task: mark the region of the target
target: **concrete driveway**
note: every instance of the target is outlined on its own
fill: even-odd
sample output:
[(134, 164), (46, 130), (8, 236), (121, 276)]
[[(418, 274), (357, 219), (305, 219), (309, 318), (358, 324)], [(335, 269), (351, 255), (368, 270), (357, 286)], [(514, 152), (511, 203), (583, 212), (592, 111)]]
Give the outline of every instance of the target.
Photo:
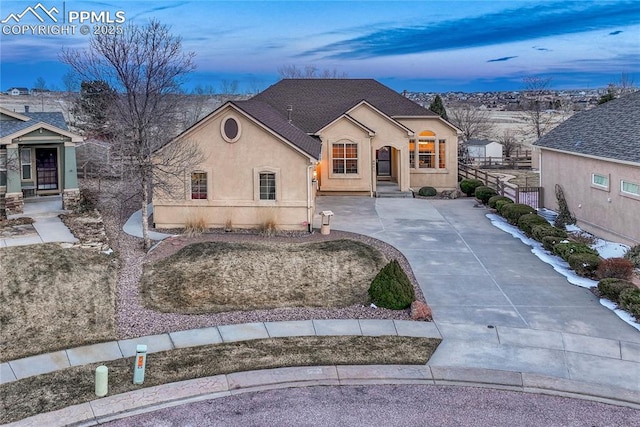
[(528, 246), (492, 225), (485, 215), (489, 212), (468, 199), (438, 200), (326, 196), (317, 198), (317, 212), (328, 209), (333, 210), (332, 228), (364, 234), (391, 244), (405, 255), (433, 312), (435, 322), (444, 340), (429, 365), (483, 368), (533, 373), (562, 378), (619, 386), (640, 392), (640, 333), (602, 305), (589, 290), (572, 285), (549, 265), (537, 258)]

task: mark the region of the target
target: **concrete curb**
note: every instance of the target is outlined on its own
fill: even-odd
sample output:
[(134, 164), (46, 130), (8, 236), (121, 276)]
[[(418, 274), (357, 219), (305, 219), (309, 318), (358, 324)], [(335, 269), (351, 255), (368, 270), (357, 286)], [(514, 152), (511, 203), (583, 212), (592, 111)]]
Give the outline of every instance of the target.
[(426, 365), (384, 365), (356, 366), (337, 366), (292, 367), (234, 373), (190, 380), (151, 387), (98, 399), (89, 402), (34, 416), (5, 425), (10, 427), (63, 426), (91, 426), (122, 418), (194, 402), (225, 397), (237, 394), (296, 387), (403, 384), (439, 385), (482, 387), (530, 393), (536, 393), (582, 399), (636, 409), (640, 409), (640, 393), (617, 387), (593, 384), (526, 373), (483, 369), (434, 366)]

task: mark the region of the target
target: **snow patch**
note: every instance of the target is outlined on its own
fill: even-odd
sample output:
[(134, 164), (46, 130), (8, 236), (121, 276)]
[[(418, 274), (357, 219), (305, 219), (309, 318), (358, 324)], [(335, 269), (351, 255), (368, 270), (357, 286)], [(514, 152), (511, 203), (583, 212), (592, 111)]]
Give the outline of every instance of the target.
[[(542, 261), (552, 266), (555, 271), (564, 276), (571, 284), (585, 288), (591, 288), (597, 286), (597, 282), (593, 280), (577, 275), (564, 260), (544, 249), (541, 243), (528, 237), (518, 228), (508, 223), (502, 216), (490, 213), (486, 216), (496, 228), (506, 232), (526, 244), (532, 247), (531, 251)], [(629, 247), (624, 245), (605, 241), (598, 238), (594, 246), (603, 258), (618, 257), (622, 257)], [(616, 315), (635, 328), (640, 330), (640, 326), (630, 314), (623, 310), (617, 308), (616, 304), (606, 299), (601, 299), (600, 303), (604, 306), (614, 311)], [(583, 232), (580, 228), (574, 225), (567, 225), (567, 231), (578, 232)], [(623, 250), (622, 254), (618, 255)]]

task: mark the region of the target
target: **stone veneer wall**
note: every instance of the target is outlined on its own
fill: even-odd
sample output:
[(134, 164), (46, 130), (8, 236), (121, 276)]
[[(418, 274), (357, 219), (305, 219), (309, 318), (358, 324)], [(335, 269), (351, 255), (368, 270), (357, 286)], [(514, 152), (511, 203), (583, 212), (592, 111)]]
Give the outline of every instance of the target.
[(62, 206), (64, 210), (68, 210), (73, 211), (77, 210), (79, 208), (80, 200), (80, 193), (79, 189), (73, 189), (69, 190), (64, 190), (62, 198)]
[(20, 191), (20, 193), (8, 193), (4, 195), (4, 202), (6, 215), (20, 214), (24, 212), (24, 202), (23, 195)]

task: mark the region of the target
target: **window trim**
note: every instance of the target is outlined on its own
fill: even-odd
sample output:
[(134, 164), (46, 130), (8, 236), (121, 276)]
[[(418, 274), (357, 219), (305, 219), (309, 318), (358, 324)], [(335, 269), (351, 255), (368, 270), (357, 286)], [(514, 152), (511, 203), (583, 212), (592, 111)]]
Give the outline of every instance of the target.
[[(640, 183), (638, 183), (630, 181), (624, 179), (620, 179), (620, 194), (625, 197), (629, 197), (635, 199), (639, 199), (640, 201)], [(629, 192), (624, 190), (624, 185), (625, 183), (637, 186), (638, 188), (638, 193)]]
[[(34, 182), (33, 165), (33, 155), (31, 147), (21, 147), (19, 151), (20, 165), (20, 173), (21, 181), (30, 182)], [(23, 160), (23, 152), (29, 152), (29, 162), (24, 164)], [(25, 178), (24, 170), (25, 165), (29, 167), (29, 177)]]
[[(241, 122), (238, 117), (234, 114), (228, 114), (221, 119), (220, 126), (220, 132), (222, 137), (225, 141), (229, 143), (233, 143), (237, 142), (240, 138), (242, 134), (242, 126)], [(234, 120), (236, 123), (238, 128), (236, 136), (233, 138), (229, 138), (226, 133), (225, 129), (225, 125), (228, 120)]]
[[(282, 188), (281, 173), (280, 168), (275, 168), (267, 166), (263, 166), (261, 167), (257, 167), (253, 169), (254, 181), (254, 201), (261, 204), (274, 204), (280, 201), (282, 196), (281, 190)], [(260, 176), (263, 174), (273, 174), (275, 179), (275, 199), (261, 199)]]
[[(191, 171), (189, 184), (190, 188), (189, 195), (190, 195), (189, 200), (195, 201), (202, 200), (209, 200), (210, 192), (209, 173), (205, 171), (199, 170)], [(194, 198), (194, 190), (193, 186), (194, 180), (194, 174), (204, 174), (204, 189), (205, 189), (204, 193), (205, 197), (200, 197)], [(202, 195), (202, 191), (199, 191), (198, 194)]]
[[(343, 138), (339, 140), (333, 141), (329, 144), (329, 175), (330, 178), (360, 178), (361, 174), (361, 143), (348, 139)], [(344, 150), (345, 157), (334, 157), (333, 153), (335, 145), (342, 145)], [(344, 161), (344, 172), (335, 172), (334, 165), (334, 160), (340, 160)], [(355, 146), (356, 154), (356, 158), (346, 157), (346, 153), (347, 145), (351, 145)], [(347, 160), (355, 160), (356, 164), (356, 172), (347, 172)]]
[[(608, 174), (592, 173), (591, 176), (591, 187), (597, 189), (605, 191), (609, 191), (610, 189), (610, 175)], [(605, 182), (604, 184), (596, 182), (596, 177), (602, 177)]]

